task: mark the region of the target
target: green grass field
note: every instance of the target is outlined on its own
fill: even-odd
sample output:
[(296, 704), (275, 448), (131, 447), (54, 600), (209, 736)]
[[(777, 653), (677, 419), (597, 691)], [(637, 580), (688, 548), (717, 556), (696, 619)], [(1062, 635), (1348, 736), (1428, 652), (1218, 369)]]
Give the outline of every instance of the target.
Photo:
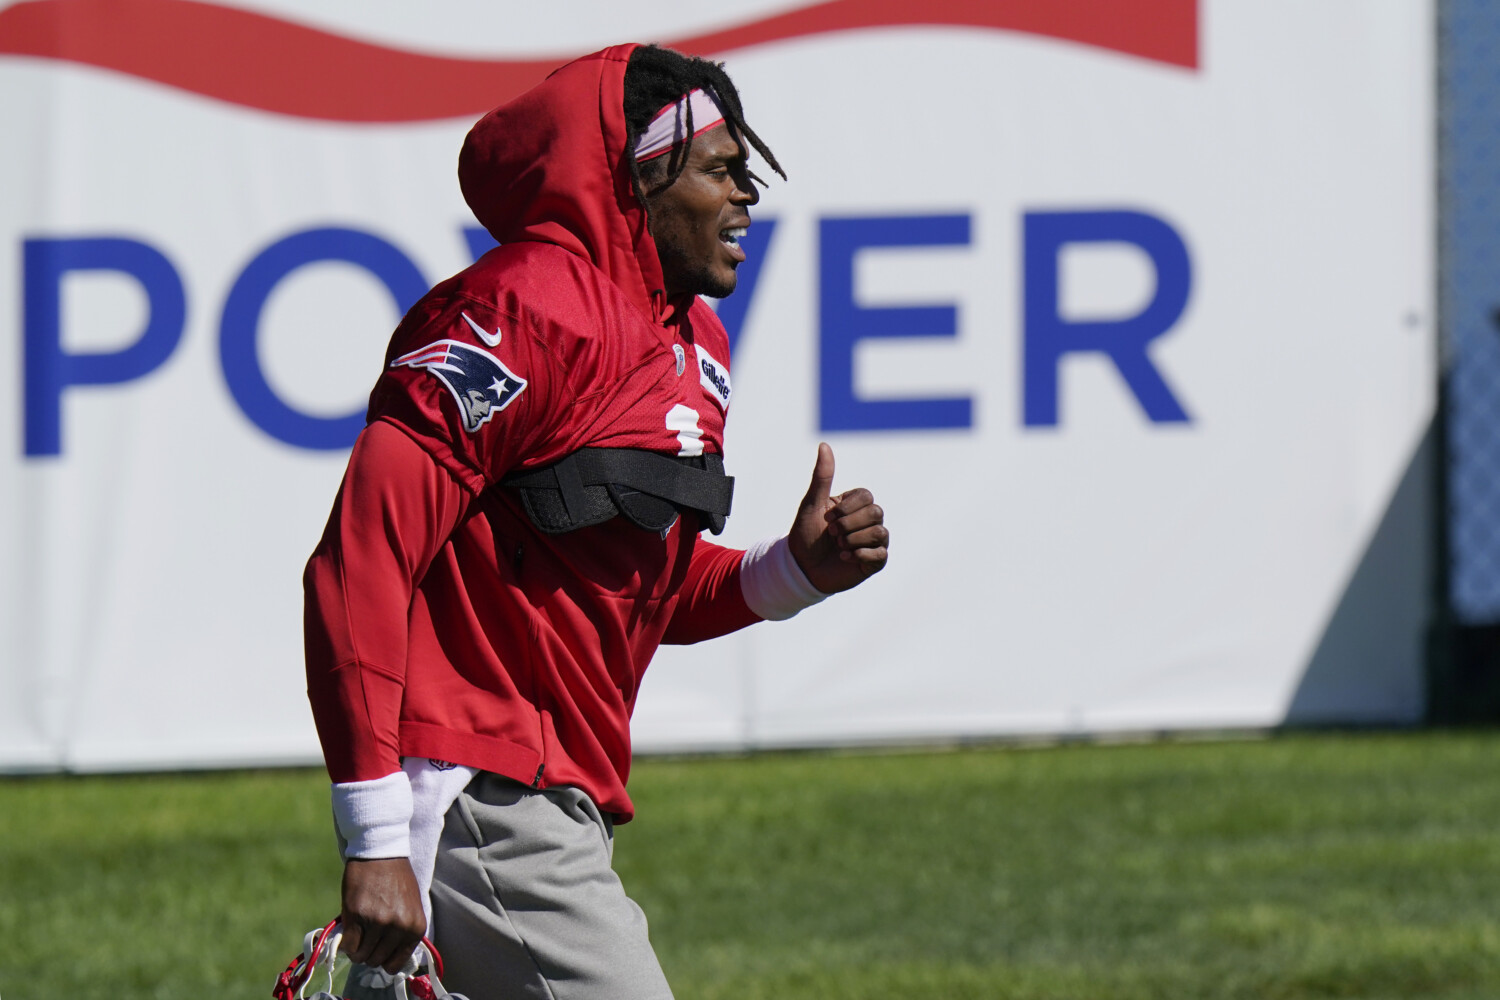
[[(679, 999), (703, 998), (1144, 998), (1500, 998), (1500, 733), (1303, 734), (1248, 741), (880, 754), (775, 754), (747, 758), (641, 762), (631, 780), (641, 817), (617, 834), (617, 868), (651, 919), (653, 938)], [(0, 998), (263, 998), (307, 929), (334, 913), (339, 874), (321, 771), (0, 780)]]

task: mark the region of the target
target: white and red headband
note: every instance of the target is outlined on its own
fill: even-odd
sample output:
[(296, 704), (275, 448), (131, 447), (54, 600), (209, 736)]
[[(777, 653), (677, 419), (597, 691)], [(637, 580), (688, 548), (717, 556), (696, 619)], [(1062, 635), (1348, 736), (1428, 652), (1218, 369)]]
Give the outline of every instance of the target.
[(688, 110), (690, 106), (694, 138), (726, 120), (726, 114), (717, 97), (710, 91), (695, 89), (683, 97), (661, 109), (639, 136), (635, 151), (635, 160), (642, 162), (660, 156), (688, 139)]

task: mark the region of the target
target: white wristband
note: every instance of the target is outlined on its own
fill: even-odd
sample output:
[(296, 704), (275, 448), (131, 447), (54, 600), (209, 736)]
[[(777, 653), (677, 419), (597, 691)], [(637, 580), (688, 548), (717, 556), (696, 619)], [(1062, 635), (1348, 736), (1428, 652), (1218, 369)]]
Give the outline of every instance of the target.
[(413, 799), (410, 781), (406, 772), (398, 771), (378, 779), (332, 784), (332, 802), (336, 826), (345, 843), (344, 855), (346, 859), (410, 857), (410, 828), (413, 811)]
[(822, 601), (828, 596), (812, 585), (790, 551), (787, 537), (762, 539), (746, 550), (741, 566), (741, 588), (746, 603), (753, 612), (767, 620), (784, 620), (792, 617), (802, 610)]

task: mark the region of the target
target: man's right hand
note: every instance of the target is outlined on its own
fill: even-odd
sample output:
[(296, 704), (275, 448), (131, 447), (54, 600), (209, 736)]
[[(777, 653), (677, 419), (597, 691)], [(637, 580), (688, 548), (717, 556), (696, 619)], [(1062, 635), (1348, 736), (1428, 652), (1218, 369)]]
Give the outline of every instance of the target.
[(427, 930), (419, 888), (408, 858), (346, 860), (342, 889), (343, 950), (355, 961), (370, 967), (380, 967), (393, 974), (401, 970)]

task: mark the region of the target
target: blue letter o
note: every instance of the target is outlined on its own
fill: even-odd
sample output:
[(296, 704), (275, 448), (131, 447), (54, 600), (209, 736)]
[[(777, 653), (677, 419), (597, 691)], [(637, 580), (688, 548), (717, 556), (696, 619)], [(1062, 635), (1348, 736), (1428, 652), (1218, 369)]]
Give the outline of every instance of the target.
[(229, 292), (221, 318), (219, 339), (222, 370), (232, 397), (249, 419), (270, 436), (298, 448), (330, 450), (350, 448), (365, 424), (364, 408), (340, 417), (319, 417), (296, 410), (281, 399), (267, 382), (257, 354), (258, 325), (266, 302), (275, 287), (294, 270), (311, 263), (331, 260), (352, 263), (370, 272), (386, 286), (402, 314), (427, 291), (427, 282), (413, 262), (396, 246), (370, 233), (345, 228), (323, 228), (296, 233), (267, 246), (246, 267)]

